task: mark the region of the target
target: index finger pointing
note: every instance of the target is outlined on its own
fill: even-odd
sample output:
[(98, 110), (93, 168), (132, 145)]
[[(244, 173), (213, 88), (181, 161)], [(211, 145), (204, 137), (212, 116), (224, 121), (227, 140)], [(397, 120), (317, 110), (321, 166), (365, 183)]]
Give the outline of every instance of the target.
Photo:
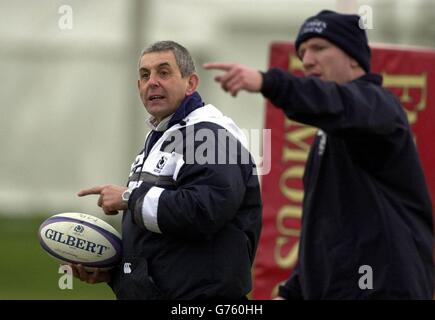
[(210, 62), (212, 63), (207, 63), (203, 64), (203, 68), (206, 69), (212, 69), (228, 71), (235, 65), (231, 63), (230, 63)]
[(104, 186), (97, 186), (92, 188), (84, 189), (80, 190), (77, 194), (79, 197), (94, 194), (100, 194)]

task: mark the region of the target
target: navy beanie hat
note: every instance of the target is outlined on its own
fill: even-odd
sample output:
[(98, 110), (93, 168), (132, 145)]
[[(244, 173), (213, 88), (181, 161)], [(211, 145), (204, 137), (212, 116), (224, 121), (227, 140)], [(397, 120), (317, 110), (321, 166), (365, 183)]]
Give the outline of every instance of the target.
[(370, 64), (371, 52), (368, 43), (367, 37), (365, 29), (359, 27), (359, 16), (354, 14), (343, 14), (328, 10), (323, 10), (316, 15), (308, 18), (301, 27), (295, 42), (296, 52), (297, 52), (302, 42), (314, 37), (320, 37), (326, 39), (344, 51), (351, 57), (355, 59), (366, 72), (370, 72)]

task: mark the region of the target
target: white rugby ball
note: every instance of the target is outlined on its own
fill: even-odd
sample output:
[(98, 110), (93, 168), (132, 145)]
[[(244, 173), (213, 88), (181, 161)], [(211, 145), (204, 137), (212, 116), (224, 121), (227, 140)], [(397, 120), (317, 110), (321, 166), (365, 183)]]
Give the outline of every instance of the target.
[(82, 264), (86, 270), (90, 271), (95, 268), (99, 268), (107, 270), (113, 267), (120, 261), (122, 254), (122, 243), (120, 234), (108, 223), (94, 216), (82, 213), (61, 213), (53, 216), (45, 220), (41, 225), (39, 229), (38, 235), (40, 243), (43, 249), (53, 257), (62, 263), (71, 264)]

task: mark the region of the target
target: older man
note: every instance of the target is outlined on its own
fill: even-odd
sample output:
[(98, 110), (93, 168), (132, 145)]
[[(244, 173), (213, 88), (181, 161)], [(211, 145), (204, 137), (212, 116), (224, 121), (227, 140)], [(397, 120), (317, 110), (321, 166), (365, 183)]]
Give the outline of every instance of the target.
[(143, 148), (132, 165), (127, 187), (112, 185), (103, 185), (79, 191), (79, 196), (94, 194), (99, 195), (98, 205), (108, 214), (115, 214), (124, 209), (122, 229), (123, 243), (123, 259), (120, 265), (110, 272), (95, 271), (89, 275), (82, 266), (74, 266), (75, 275), (90, 283), (108, 281), (119, 299), (245, 299), (251, 288), (251, 270), (261, 230), (261, 198), (258, 178), (255, 172), (255, 165), (246, 148), (245, 136), (235, 123), (210, 104), (205, 106), (197, 90), (199, 81), (192, 58), (184, 47), (172, 41), (161, 41), (150, 46), (142, 52), (139, 63), (138, 89), (142, 101), (150, 116), (148, 123), (151, 128)]

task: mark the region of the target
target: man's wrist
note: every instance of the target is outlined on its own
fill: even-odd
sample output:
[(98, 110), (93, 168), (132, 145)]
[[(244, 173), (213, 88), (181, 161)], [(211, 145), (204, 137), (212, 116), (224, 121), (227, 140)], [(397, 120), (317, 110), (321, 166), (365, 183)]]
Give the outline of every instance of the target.
[(133, 188), (128, 188), (122, 193), (121, 197), (124, 204), (128, 206), (128, 203), (131, 197), (131, 193), (133, 192)]

